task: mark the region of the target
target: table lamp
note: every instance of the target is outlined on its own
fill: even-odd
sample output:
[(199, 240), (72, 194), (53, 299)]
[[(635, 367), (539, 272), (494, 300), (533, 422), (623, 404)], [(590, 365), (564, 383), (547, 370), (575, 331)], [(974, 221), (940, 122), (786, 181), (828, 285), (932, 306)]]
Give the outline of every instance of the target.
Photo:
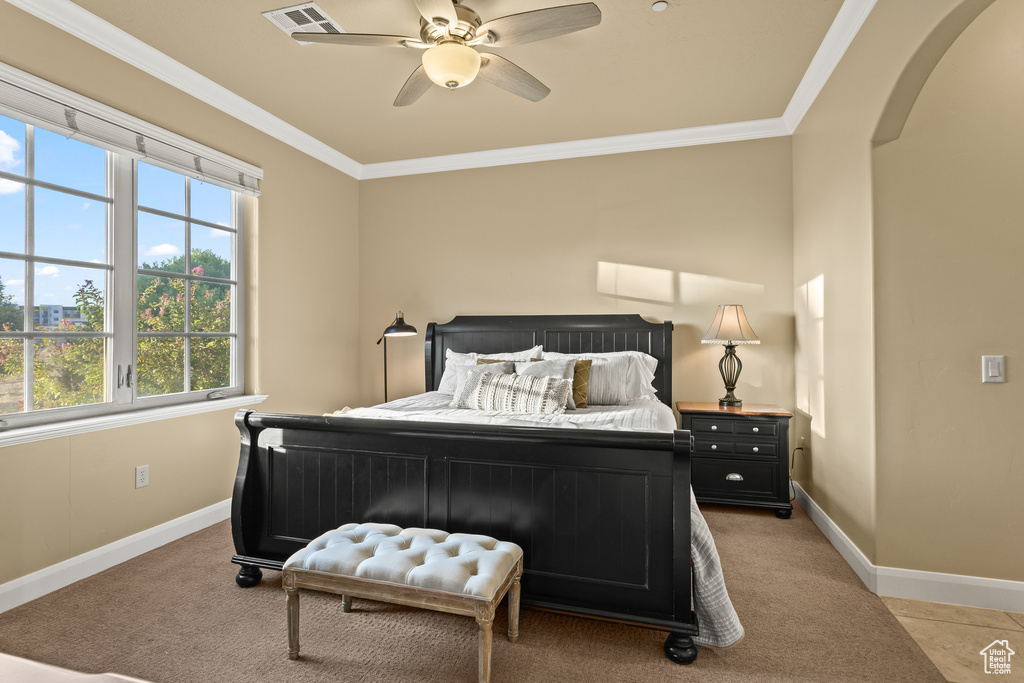
[(725, 344), (725, 353), (718, 366), (726, 388), (726, 395), (719, 399), (719, 406), (742, 406), (742, 401), (733, 394), (743, 365), (736, 354), (735, 346), (739, 344), (759, 344), (760, 340), (753, 331), (744, 313), (743, 305), (719, 305), (714, 320), (702, 339), (701, 344)]

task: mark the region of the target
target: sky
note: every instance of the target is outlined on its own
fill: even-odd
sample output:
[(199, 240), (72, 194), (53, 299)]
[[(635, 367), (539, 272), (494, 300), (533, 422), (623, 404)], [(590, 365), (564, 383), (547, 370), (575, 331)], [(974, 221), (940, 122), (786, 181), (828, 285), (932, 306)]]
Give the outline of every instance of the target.
[[(108, 264), (105, 231), (108, 202), (36, 187), (34, 203), (35, 254), (99, 264)], [(106, 197), (105, 150), (37, 127), (35, 131), (35, 179)], [(87, 278), (104, 290), (105, 269), (34, 263), (34, 304), (75, 306), (73, 296)], [(186, 222), (139, 211), (137, 263), (157, 264), (185, 253)], [(185, 214), (186, 177), (140, 161), (138, 177), (139, 205), (179, 214)], [(25, 254), (26, 216), (25, 185), (0, 177), (0, 251)], [(231, 225), (231, 192), (219, 186), (194, 180), (191, 184), (191, 216), (217, 225)], [(26, 172), (26, 125), (0, 114), (0, 171), (23, 176)], [(208, 249), (230, 261), (231, 232), (193, 224), (190, 237), (193, 249)], [(0, 280), (17, 304), (25, 304), (25, 261), (0, 258)]]

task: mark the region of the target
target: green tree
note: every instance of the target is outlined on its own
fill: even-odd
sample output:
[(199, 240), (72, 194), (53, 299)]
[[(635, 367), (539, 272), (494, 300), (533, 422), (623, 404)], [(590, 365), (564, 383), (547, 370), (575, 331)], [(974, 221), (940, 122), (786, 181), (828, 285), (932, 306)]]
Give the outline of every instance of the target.
[[(105, 340), (101, 338), (88, 338), (44, 337), (35, 339), (33, 357), (34, 380), (33, 389), (33, 409), (39, 409), (79, 405), (102, 401), (104, 392), (104, 356)], [(61, 321), (60, 332), (103, 330), (103, 295), (91, 280), (86, 280), (73, 297), (85, 320), (84, 324), (76, 324), (67, 319)], [(23, 339), (0, 339), (0, 380), (20, 379), (24, 372)], [(9, 322), (4, 322), (4, 331), (15, 329)], [(16, 409), (20, 411), (24, 406), (19, 399)], [(0, 308), (5, 304), (2, 300), (4, 295), (0, 293)]]
[(0, 279), (0, 329), (5, 331), (20, 330), (23, 324), (23, 318), (22, 307), (15, 304), (13, 295), (7, 293), (5, 284)]
[[(176, 277), (158, 277), (139, 275), (137, 326), (139, 332), (136, 374), (139, 395), (145, 396), (184, 392), (184, 337), (141, 336), (146, 333), (185, 333), (185, 296), (189, 297), (192, 332), (229, 332), (231, 315), (230, 287)], [(95, 403), (103, 400), (106, 339), (99, 338), (50, 338), (36, 338), (34, 348), (34, 409)], [(229, 386), (231, 343), (230, 338), (206, 338), (192, 336), (190, 343), (190, 390), (212, 389)], [(85, 280), (73, 298), (84, 320), (80, 323), (62, 320), (60, 331), (104, 331), (104, 296), (92, 280)], [(23, 340), (0, 337), (0, 380), (17, 380), (23, 376)], [(230, 263), (208, 250), (194, 250), (192, 256), (192, 275), (230, 278)], [(21, 330), (21, 311), (0, 282), (0, 325), (4, 331)], [(183, 273), (184, 259), (180, 257), (154, 265), (144, 264), (145, 268)], [(0, 411), (7, 412), (16, 409), (7, 402), (0, 403)]]

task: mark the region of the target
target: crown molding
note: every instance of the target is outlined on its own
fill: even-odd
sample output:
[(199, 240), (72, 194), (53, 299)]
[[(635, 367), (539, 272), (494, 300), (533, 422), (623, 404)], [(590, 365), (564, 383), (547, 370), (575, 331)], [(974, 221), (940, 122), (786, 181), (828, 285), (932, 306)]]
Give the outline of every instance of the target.
[(845, 0), (782, 116), (776, 118), (609, 137), (368, 164), (358, 162), (246, 100), (68, 0), (5, 0), (11, 4), (82, 40), (322, 162), (358, 180), (430, 173), (708, 144), (792, 135), (811, 106), (874, 6), (877, 0)]
[(361, 179), (371, 179), (469, 169), (623, 153), (784, 136), (791, 134), (781, 118), (776, 118), (706, 126), (519, 147), (362, 165)]
[(6, 0), (7, 2), (80, 39), (257, 129), (355, 178), (359, 177), (361, 164), (214, 82), (68, 0)]
[(845, 0), (841, 7), (789, 103), (782, 117), (791, 133), (795, 131), (823, 88), (875, 5), (877, 0)]

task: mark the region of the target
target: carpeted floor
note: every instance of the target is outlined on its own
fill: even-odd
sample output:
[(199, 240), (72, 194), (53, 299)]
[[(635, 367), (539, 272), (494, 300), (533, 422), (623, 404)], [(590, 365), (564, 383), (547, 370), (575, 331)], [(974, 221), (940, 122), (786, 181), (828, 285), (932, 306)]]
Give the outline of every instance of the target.
[[(302, 659), (287, 660), (284, 597), (277, 572), (266, 571), (263, 583), (248, 591), (235, 585), (229, 524), (222, 523), (0, 615), (0, 651), (86, 672), (112, 671), (161, 683), (439, 681), (475, 681), (477, 629), (473, 619), (354, 599), (352, 613), (341, 613), (340, 599), (322, 593), (302, 595)], [(664, 633), (524, 609), (520, 642), (510, 645), (497, 628), (493, 648), (493, 681), (581, 681), (587, 683), (661, 681), (784, 682), (807, 681), (941, 681), (945, 680), (877, 597), (870, 593), (799, 507), (790, 520), (778, 520), (770, 511), (708, 506), (704, 512), (719, 548), (729, 590), (747, 634), (743, 641), (725, 650), (702, 649), (695, 663), (684, 668), (663, 657)], [(503, 608), (495, 624), (506, 617)]]

